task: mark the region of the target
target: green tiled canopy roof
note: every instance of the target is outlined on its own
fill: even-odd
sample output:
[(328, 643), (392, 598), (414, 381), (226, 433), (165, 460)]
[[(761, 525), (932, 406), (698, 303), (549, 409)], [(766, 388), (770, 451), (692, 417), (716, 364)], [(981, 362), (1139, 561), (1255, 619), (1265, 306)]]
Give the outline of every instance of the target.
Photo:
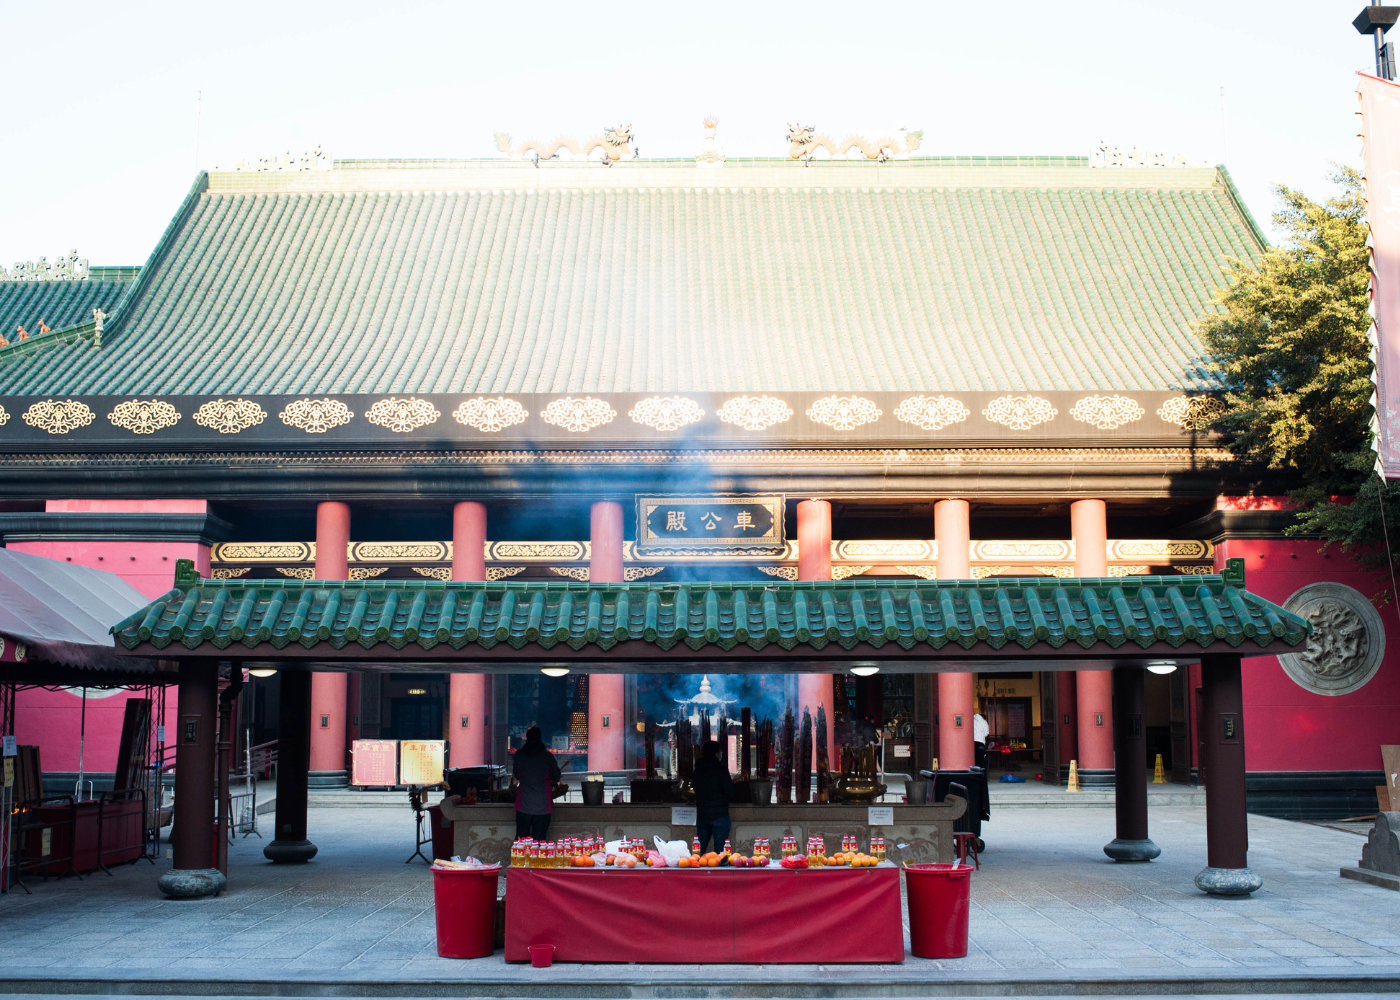
[(17, 326), (22, 326), (32, 336), (37, 335), (41, 318), (54, 331), (80, 324), (91, 324), (93, 308), (99, 308), (108, 313), (112, 312), (129, 286), (129, 281), (109, 280), (46, 281), (0, 281), (0, 331), (6, 339), (15, 342)]
[(1191, 326), (1207, 309), (1228, 257), (1255, 258), (1264, 244), (1221, 169), (1096, 169), (1060, 161), (1003, 166), (912, 160), (888, 164), (751, 162), (704, 172), (689, 164), (545, 165), (499, 161), (359, 166), (309, 173), (220, 173), (201, 177), (96, 348), (88, 338), (21, 356), (0, 350), (0, 394), (422, 393), (720, 391), (1198, 390), (1212, 388)]
[(536, 582), (206, 580), (195, 577), (190, 561), (179, 561), (175, 589), (112, 628), (118, 642), (130, 650), (142, 643), (214, 652), (234, 647), (283, 649), (295, 643), (309, 650), (339, 650), (351, 644), (400, 650), (408, 646), (492, 649), (495, 645), (610, 649), (623, 640), (640, 640), (663, 652), (682, 645), (690, 650), (806, 646), (816, 651), (828, 644), (941, 648), (945, 646), (1034, 649), (1148, 647), (1158, 643), (1191, 649), (1299, 644), (1310, 629), (1303, 619), (1243, 589), (1243, 560), (1232, 560), (1224, 576), (1079, 579), (990, 579), (986, 581), (769, 583), (608, 584)]

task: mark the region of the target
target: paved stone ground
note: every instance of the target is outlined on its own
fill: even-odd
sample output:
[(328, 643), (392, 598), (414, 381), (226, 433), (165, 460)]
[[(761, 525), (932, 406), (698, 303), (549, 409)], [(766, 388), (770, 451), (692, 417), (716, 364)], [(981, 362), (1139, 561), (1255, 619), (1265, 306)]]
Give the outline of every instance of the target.
[(1164, 855), (1151, 865), (1113, 865), (1099, 849), (1114, 835), (1112, 810), (1003, 808), (983, 830), (989, 848), (974, 878), (969, 957), (948, 962), (909, 958), (902, 966), (556, 966), (548, 971), (504, 963), (500, 956), (465, 963), (436, 957), (430, 878), (423, 863), (403, 864), (412, 849), (412, 815), (381, 808), (312, 809), (310, 834), (322, 852), (311, 865), (281, 867), (264, 863), (257, 838), (241, 839), (232, 852), (231, 891), (215, 899), (176, 902), (160, 898), (155, 883), (164, 867), (144, 863), (86, 877), (34, 884), (33, 895), (0, 896), (0, 993), (22, 978), (95, 978), (101, 981), (167, 980), (172, 991), (203, 992), (182, 982), (230, 981), (307, 983), (364, 983), (492, 982), (532, 986), (619, 983), (826, 983), (858, 997), (861, 984), (941, 986), (941, 993), (965, 984), (1060, 983), (1137, 984), (1121, 992), (1152, 992), (1151, 981), (1177, 984), (1160, 992), (1193, 992), (1190, 981), (1209, 981), (1232, 992), (1268, 990), (1274, 978), (1317, 989), (1372, 991), (1400, 983), (1400, 894), (1339, 878), (1338, 866), (1356, 862), (1362, 838), (1343, 830), (1251, 816), (1251, 863), (1265, 880), (1265, 889), (1249, 899), (1221, 900), (1199, 894), (1190, 881), (1204, 864), (1204, 810), (1194, 806), (1153, 807), (1152, 832)]

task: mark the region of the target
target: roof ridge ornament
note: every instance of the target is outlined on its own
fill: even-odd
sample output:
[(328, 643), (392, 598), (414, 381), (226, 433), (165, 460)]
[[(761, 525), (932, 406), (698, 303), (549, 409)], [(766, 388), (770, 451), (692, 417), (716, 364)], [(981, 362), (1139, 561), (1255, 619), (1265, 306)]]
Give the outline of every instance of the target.
[(41, 256), (35, 261), (16, 261), (9, 271), (0, 265), (0, 281), (85, 281), (90, 279), (89, 259), (80, 257), (74, 248), (67, 256), (60, 255), (54, 264), (50, 265), (45, 257)]
[(702, 125), (705, 130), (700, 149), (696, 154), (695, 161), (697, 168), (713, 169), (722, 168), (725, 164), (725, 156), (723, 148), (717, 143), (716, 132), (719, 119), (713, 115), (707, 115), (702, 121)]
[(912, 130), (902, 125), (891, 132), (880, 134), (871, 142), (861, 133), (850, 133), (836, 143), (827, 135), (817, 133), (815, 127), (788, 123), (789, 154), (791, 158), (808, 163), (819, 149), (825, 149), (830, 157), (862, 158), (882, 162), (892, 159), (906, 159), (922, 145), (923, 129)]
[[(331, 169), (333, 163), (325, 154), (319, 143), (310, 150), (294, 155), (290, 150), (258, 157), (250, 163), (244, 159), (239, 159), (229, 170), (236, 172), (302, 172)], [(212, 171), (222, 170), (219, 166), (213, 166)]]
[(1147, 150), (1135, 145), (1129, 151), (1105, 141), (1100, 142), (1099, 147), (1089, 156), (1089, 167), (1094, 168), (1117, 167), (1192, 168), (1209, 168), (1213, 166), (1208, 160), (1196, 161), (1188, 160), (1185, 156), (1179, 153), (1169, 158), (1167, 152)]
[(614, 127), (607, 127), (581, 143), (568, 136), (558, 136), (547, 144), (535, 139), (529, 139), (516, 146), (512, 145), (512, 136), (507, 132), (495, 131), (493, 137), (498, 150), (509, 158), (517, 160), (533, 159), (538, 167), (538, 161), (558, 159), (562, 151), (568, 151), (573, 158), (585, 159), (596, 149), (602, 149), (601, 159), (609, 164), (618, 161), (630, 152), (633, 159), (639, 157), (639, 148), (633, 149), (630, 144), (633, 140), (631, 123)]

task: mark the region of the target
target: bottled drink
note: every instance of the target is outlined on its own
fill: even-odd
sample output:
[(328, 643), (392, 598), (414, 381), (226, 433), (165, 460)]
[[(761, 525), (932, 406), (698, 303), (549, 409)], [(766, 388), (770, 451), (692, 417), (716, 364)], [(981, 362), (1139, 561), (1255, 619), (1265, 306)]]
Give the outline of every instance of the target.
[(880, 862), (884, 862), (886, 855), (885, 843), (883, 835), (879, 835), (874, 838), (873, 850), (875, 858)]
[(722, 855), (728, 855), (732, 853), (731, 842), (727, 837), (723, 846)]
[(701, 845), (698, 836), (694, 836), (692, 842), (691, 851), (692, 855), (699, 855), (701, 851)]

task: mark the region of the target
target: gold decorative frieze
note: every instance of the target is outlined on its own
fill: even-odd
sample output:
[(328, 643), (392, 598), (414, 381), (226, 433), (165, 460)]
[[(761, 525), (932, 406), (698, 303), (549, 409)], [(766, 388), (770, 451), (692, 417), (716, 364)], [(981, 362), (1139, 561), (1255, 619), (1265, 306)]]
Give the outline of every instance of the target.
[(1182, 396), (1169, 397), (1156, 412), (1163, 421), (1175, 424), (1187, 430), (1206, 430), (1227, 408), (1224, 402), (1213, 397), (1203, 396), (1190, 397)]
[(549, 567), (552, 573), (582, 582), (588, 582), (590, 578), (590, 571), (588, 567)]
[(1158, 564), (1179, 561), (1194, 561), (1214, 559), (1214, 545), (1209, 541), (1189, 539), (1181, 540), (1159, 540), (1117, 539), (1108, 541), (1107, 558), (1111, 561), (1122, 561), (1146, 559)]
[(895, 568), (908, 575), (919, 577), (926, 580), (937, 580), (937, 569), (936, 565), (899, 565)]
[(881, 562), (895, 560), (936, 560), (937, 553), (936, 542), (928, 540), (842, 540), (833, 542), (832, 558), (843, 560), (871, 560)]
[(443, 581), (449, 581), (451, 578), (451, 568), (444, 566), (436, 566), (434, 567), (412, 567), (415, 572), (422, 576)]
[(375, 578), (382, 575), (387, 571), (389, 567), (385, 566), (383, 567), (349, 567), (348, 574), (350, 580), (362, 580)]
[(251, 571), (251, 567), (238, 567), (234, 568), (224, 567), (220, 567), (211, 569), (211, 578), (218, 579), (235, 579), (246, 575)]
[(796, 567), (790, 566), (759, 566), (755, 568), (770, 576), (789, 581), (796, 581), (798, 578), (798, 572)]
[(23, 414), (24, 421), (31, 426), (55, 435), (66, 434), (71, 431), (91, 424), (95, 418), (94, 412), (81, 401), (71, 399), (61, 400), (49, 399), (33, 403)]
[(839, 431), (853, 430), (863, 425), (876, 422), (882, 414), (880, 408), (871, 400), (858, 396), (844, 396), (835, 395), (819, 398), (807, 409), (806, 414), (813, 422), (819, 423)]
[(651, 577), (657, 575), (665, 570), (666, 566), (635, 566), (624, 568), (624, 581), (628, 582), (632, 582)]
[(1116, 565), (1107, 567), (1107, 575), (1110, 577), (1123, 577), (1147, 575), (1149, 572), (1149, 566), (1140, 564), (1138, 565)]
[(917, 426), (924, 430), (940, 430), (952, 424), (966, 421), (971, 412), (961, 401), (949, 396), (937, 396), (917, 396), (904, 400), (895, 411), (896, 418), (903, 422)]
[(1212, 575), (1216, 573), (1214, 565), (1206, 564), (1208, 565), (1179, 565), (1172, 567), (1177, 573), (1185, 575)]
[(308, 580), (314, 579), (314, 568), (310, 566), (298, 566), (296, 567), (276, 567), (277, 571), (286, 577), (295, 579)]
[(971, 543), (970, 557), (977, 561), (1056, 560), (1072, 560), (1074, 556), (1073, 542), (1054, 540), (979, 540)]
[(315, 561), (315, 542), (278, 542), (262, 543), (228, 542), (218, 543), (211, 547), (211, 561), (218, 563), (236, 563), (304, 562)]
[(310, 434), (319, 434), (349, 423), (353, 416), (352, 411), (341, 400), (325, 398), (320, 399), (304, 398), (289, 403), (279, 414), (281, 420), (284, 424), (304, 431)]
[(3, 406), (0, 406), (0, 426), (5, 425), (8, 421), (10, 416)]
[(560, 427), (572, 433), (583, 433), (611, 422), (616, 417), (616, 412), (611, 405), (604, 400), (593, 397), (574, 397), (570, 396), (552, 400), (541, 414), (541, 419), (548, 424)]
[(1141, 419), (1145, 413), (1143, 407), (1130, 397), (1119, 395), (1091, 395), (1078, 400), (1070, 411), (1070, 415), (1077, 421), (1084, 422), (1102, 430), (1114, 429)]
[(761, 431), (790, 419), (794, 411), (782, 400), (769, 395), (755, 396), (742, 395), (726, 401), (717, 412), (717, 416), (724, 422), (741, 427), (749, 431)]
[(182, 416), (171, 403), (157, 399), (144, 400), (132, 399), (118, 404), (108, 416), (109, 421), (115, 426), (131, 431), (136, 434), (151, 434), (158, 430), (175, 426)]
[(451, 415), (459, 423), (485, 433), (495, 433), (525, 421), (529, 415), (524, 406), (517, 401), (506, 397), (478, 397), (463, 401)]
[(406, 543), (359, 542), (349, 544), (348, 561), (361, 563), (376, 562), (399, 563), (429, 561), (442, 561), (451, 559), (447, 544), (443, 542), (416, 542)]
[(440, 411), (428, 400), (415, 397), (390, 397), (376, 401), (371, 405), (365, 417), (371, 423), (385, 428), (395, 433), (408, 433), (419, 428), (435, 423), (440, 418)]
[(518, 542), (502, 541), (488, 543), (486, 558), (491, 561), (556, 562), (576, 562), (588, 558), (587, 543), (572, 541)]
[(1049, 401), (1041, 397), (1030, 395), (1006, 395), (991, 400), (982, 412), (983, 416), (990, 421), (1016, 431), (1027, 431), (1040, 424), (1052, 421), (1058, 412)]
[(628, 416), (636, 423), (660, 431), (673, 431), (700, 421), (706, 412), (693, 400), (680, 396), (654, 396), (640, 401), (628, 412)]
[(1061, 565), (1059, 566), (1035, 566), (1033, 568), (1043, 575), (1058, 578), (1068, 578), (1074, 575), (1073, 566)]
[(832, 580), (842, 580), (863, 574), (873, 567), (869, 565), (838, 565), (831, 568)]
[(970, 567), (970, 574), (973, 579), (984, 579), (990, 577), (1003, 575), (1012, 568), (1009, 566), (998, 566), (983, 565)]
[(267, 414), (256, 401), (241, 398), (227, 399), (219, 398), (202, 404), (195, 413), (193, 418), (196, 424), (206, 428), (215, 430), (222, 434), (236, 434), (251, 427), (259, 425), (265, 420)]
[(496, 582), (519, 574), (527, 568), (523, 566), (504, 566), (502, 567), (488, 567), (486, 570), (486, 580), (489, 582)]

